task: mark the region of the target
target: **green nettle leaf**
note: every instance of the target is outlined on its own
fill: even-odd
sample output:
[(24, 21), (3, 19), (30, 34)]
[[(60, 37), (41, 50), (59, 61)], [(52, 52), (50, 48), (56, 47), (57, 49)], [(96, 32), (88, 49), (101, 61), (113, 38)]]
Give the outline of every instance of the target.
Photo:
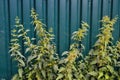
[(19, 76), (20, 75), (16, 74), (12, 77), (12, 80), (19, 80)]
[(80, 78), (84, 79), (84, 75), (82, 74), (80, 74), (78, 78), (78, 79), (82, 79)]
[(30, 71), (28, 75), (27, 76), (28, 80), (31, 80), (34, 73), (34, 71)]
[(109, 75), (107, 74), (105, 74), (105, 79), (108, 80), (109, 80)]
[(27, 48), (25, 52), (26, 53), (30, 51), (32, 49), (28, 48)]
[(68, 79), (71, 80), (72, 80), (72, 74), (68, 74)]
[(37, 55), (32, 55), (28, 57), (27, 63), (31, 62), (31, 61), (37, 57)]
[(97, 63), (99, 61), (95, 60), (90, 63), (93, 65)]
[(23, 75), (22, 77), (23, 71), (23, 69), (21, 67), (19, 70), (18, 68), (19, 77), (21, 77), (22, 79)]
[(99, 72), (99, 74), (98, 79), (99, 79), (104, 75), (103, 72)]
[(46, 74), (45, 70), (41, 70), (41, 72), (44, 78), (46, 78)]
[(94, 71), (92, 71), (88, 73), (89, 75), (96, 76), (98, 75), (98, 73)]
[(76, 67), (73, 65), (72, 68), (73, 70), (77, 71)]
[(62, 67), (59, 69), (59, 72), (62, 72), (66, 70), (66, 68)]
[(56, 72), (58, 71), (58, 65), (54, 65), (53, 67)]
[(66, 51), (62, 53), (62, 56), (67, 55), (68, 55), (68, 53), (70, 52)]
[(25, 65), (24, 61), (22, 59), (18, 59), (18, 61), (20, 64), (20, 65), (24, 67)]
[(114, 72), (114, 70), (113, 66), (107, 65), (108, 70), (112, 73)]
[(26, 58), (18, 51), (15, 52), (22, 58)]
[(19, 34), (21, 35), (18, 35), (18, 38), (23, 36), (23, 34)]
[[(11, 31), (11, 35), (10, 48), (9, 52), (11, 55), (13, 59), (17, 61), (18, 69), (17, 73), (12, 77), (12, 80), (120, 80), (120, 41), (117, 41), (115, 45), (112, 42), (113, 38), (112, 33), (114, 29), (114, 25), (117, 19), (118, 18), (111, 19), (107, 16), (104, 16), (101, 21), (100, 21), (102, 25), (101, 24), (100, 32), (97, 36), (98, 40), (95, 43), (93, 47), (89, 51), (88, 55), (84, 56), (83, 54), (85, 49), (85, 47), (82, 43), (83, 38), (86, 36), (89, 26), (87, 23), (83, 22), (82, 21), (81, 26), (76, 32), (75, 30), (72, 34), (71, 40), (72, 38), (72, 42), (70, 45), (68, 50), (63, 52), (60, 56), (62, 57), (60, 59), (58, 55), (56, 52), (56, 46), (54, 42), (53, 43), (54, 36), (52, 33), (53, 30), (51, 28), (48, 32), (46, 29), (46, 25), (42, 23), (40, 19), (39, 20), (38, 15), (34, 9), (32, 9), (31, 12), (32, 23), (34, 27), (34, 31), (36, 35), (36, 38), (32, 38), (27, 35), (30, 30), (24, 28), (24, 27), (20, 22), (20, 20), (17, 16), (15, 20), (15, 25)], [(21, 44), (22, 41), (25, 44)], [(24, 46), (24, 50), (22, 49)], [(23, 53), (28, 53), (26, 54)]]
[(37, 80), (41, 80), (40, 73), (38, 72), (37, 71), (36, 76)]
[(111, 62), (111, 58), (108, 56), (105, 58), (110, 62)]
[(63, 78), (65, 76), (62, 74), (58, 74), (58, 78), (57, 76), (56, 80), (59, 80)]

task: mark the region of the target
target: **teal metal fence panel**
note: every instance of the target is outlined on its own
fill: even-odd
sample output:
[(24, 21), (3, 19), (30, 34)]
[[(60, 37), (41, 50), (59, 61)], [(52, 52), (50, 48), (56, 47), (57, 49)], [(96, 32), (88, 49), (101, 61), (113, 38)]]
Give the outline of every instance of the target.
[[(100, 25), (99, 21), (103, 16), (107, 15), (111, 17), (112, 18), (116, 16), (120, 17), (120, 0), (0, 0), (0, 80), (10, 80), (10, 79), (15, 72), (17, 71), (16, 69), (17, 67), (15, 62), (13, 62), (11, 58), (9, 52), (8, 54), (9, 48), (9, 43), (11, 38), (10, 33), (11, 35), (11, 30), (14, 25), (14, 20), (16, 16), (19, 16), (20, 20), (21, 18), (21, 23), (23, 23), (26, 29), (30, 29), (30, 32), (27, 34), (31, 37), (35, 37), (37, 35), (35, 35), (33, 27), (31, 23), (30, 12), (31, 8), (37, 9), (36, 10), (39, 15), (39, 17), (42, 21), (44, 23), (47, 25), (47, 29), (51, 28), (52, 27), (53, 28), (53, 32), (55, 35), (55, 42), (57, 46), (57, 51), (59, 55), (63, 52), (63, 51), (68, 50), (70, 44), (72, 43), (71, 38), (72, 32), (73, 32), (79, 28), (80, 26), (81, 21), (83, 21), (87, 22), (90, 26), (90, 28), (88, 34), (82, 43), (86, 46), (86, 50), (85, 50), (84, 54), (87, 54), (88, 50), (90, 49), (97, 39), (96, 36), (99, 32), (99, 30), (97, 30), (101, 27), (101, 23)], [(119, 39), (120, 35), (120, 19), (118, 19), (118, 21), (115, 25), (115, 29), (113, 34), (114, 38), (114, 42)], [(22, 48), (23, 53), (24, 55), (24, 45)], [(24, 43), (20, 42), (21, 45)]]

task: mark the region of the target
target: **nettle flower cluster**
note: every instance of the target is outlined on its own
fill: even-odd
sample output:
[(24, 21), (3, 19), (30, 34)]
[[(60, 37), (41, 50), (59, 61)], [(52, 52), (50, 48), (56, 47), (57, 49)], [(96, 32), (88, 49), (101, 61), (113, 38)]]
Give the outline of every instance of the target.
[(53, 43), (54, 36), (51, 31), (47, 31), (45, 27), (46, 25), (42, 23), (34, 9), (32, 9), (31, 12), (32, 23), (34, 27), (35, 35), (36, 33), (36, 38), (30, 38), (28, 35), (29, 30), (26, 30), (22, 24), (20, 23), (20, 19), (16, 16), (15, 22), (15, 26), (11, 32), (11, 40), (10, 44), (11, 44), (9, 52), (18, 65), (18, 71), (12, 78), (12, 80), (120, 80), (120, 41), (117, 41), (115, 45), (112, 43), (113, 37), (112, 38), (112, 33), (114, 29), (113, 27), (117, 19), (118, 18), (111, 19), (107, 16), (104, 16), (102, 20), (100, 21), (102, 25), (101, 29), (100, 27), (100, 32), (97, 36), (98, 39), (93, 47), (89, 52), (87, 56), (83, 57), (84, 48), (85, 48), (83, 44), (82, 43), (83, 37), (84, 39), (86, 35), (89, 28), (88, 24), (84, 22), (81, 23), (81, 28), (74, 32), (73, 33), (71, 38), (73, 42), (70, 46), (69, 50), (62, 53), (62, 57), (60, 59), (56, 52), (56, 47), (54, 41)]

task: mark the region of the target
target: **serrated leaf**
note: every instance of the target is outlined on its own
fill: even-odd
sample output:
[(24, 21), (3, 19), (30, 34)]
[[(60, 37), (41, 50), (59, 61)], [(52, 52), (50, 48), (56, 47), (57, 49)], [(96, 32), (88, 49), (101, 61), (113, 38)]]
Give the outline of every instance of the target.
[(107, 66), (107, 67), (112, 74), (114, 72), (114, 68), (112, 66), (108, 65)]
[(107, 55), (106, 59), (111, 62), (111, 58), (108, 56)]
[(41, 80), (39, 72), (37, 72), (36, 75), (37, 80)]
[(61, 64), (65, 63), (65, 60), (63, 59), (59, 61), (59, 64)]
[(54, 65), (53, 68), (56, 73), (58, 69), (58, 65)]
[(29, 63), (30, 62), (38, 56), (36, 55), (31, 55), (30, 57), (29, 55), (27, 62)]
[(22, 36), (23, 36), (23, 34), (19, 34), (21, 35), (18, 35), (18, 38)]
[(40, 61), (38, 65), (39, 69), (42, 69), (42, 63)]
[(92, 71), (88, 73), (89, 75), (96, 76), (98, 75), (98, 73), (94, 71)]
[(106, 71), (108, 69), (106, 67), (102, 67), (101, 69), (100, 67), (100, 71)]
[(30, 77), (30, 80), (33, 73), (31, 72), (33, 71), (29, 72), (28, 77), (27, 75), (28, 80)]
[(18, 55), (22, 58), (26, 58), (18, 51), (16, 51)]
[(97, 60), (92, 61), (90, 64), (92, 64), (92, 65), (97, 63)]
[(105, 74), (105, 79), (108, 80), (109, 79), (109, 75), (107, 74)]
[(81, 78), (79, 79), (84, 78), (84, 75), (82, 74), (80, 74), (78, 78)]
[(9, 50), (9, 54), (10, 53), (16, 48), (12, 48)]
[(81, 45), (82, 49), (84, 49), (85, 51), (85, 47), (82, 43)]
[(68, 76), (69, 80), (72, 80), (72, 74), (69, 73)]
[(99, 79), (103, 76), (103, 72), (99, 72), (99, 74), (98, 79)]
[(19, 59), (18, 61), (24, 68), (25, 64), (24, 61), (21, 59)]
[(31, 40), (36, 40), (36, 38), (31, 38)]
[(27, 29), (26, 32), (29, 32), (31, 30)]
[(65, 71), (65, 68), (63, 67), (62, 66), (59, 70), (59, 72), (61, 72)]
[(26, 48), (25, 53), (29, 52), (30, 50), (30, 48)]
[(19, 80), (19, 75), (17, 74), (15, 74), (12, 78), (11, 80)]
[(59, 80), (63, 78), (65, 76), (62, 74), (58, 74), (58, 78), (57, 76), (56, 80)]
[(19, 33), (24, 29), (19, 29), (18, 32)]
[(64, 51), (62, 54), (62, 56), (66, 55), (70, 52), (67, 51)]
[(18, 68), (19, 77), (22, 78), (23, 70), (21, 67), (19, 70)]
[(42, 75), (45, 79), (46, 77), (46, 72), (43, 70), (41, 70)]
[(72, 68), (73, 70), (77, 71), (76, 67), (73, 65)]

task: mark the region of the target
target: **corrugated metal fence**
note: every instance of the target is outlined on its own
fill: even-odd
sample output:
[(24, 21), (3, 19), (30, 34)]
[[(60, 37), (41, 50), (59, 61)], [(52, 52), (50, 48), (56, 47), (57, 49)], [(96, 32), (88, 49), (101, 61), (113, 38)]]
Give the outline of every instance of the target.
[[(11, 29), (14, 25), (14, 20), (16, 16), (19, 16), (26, 29), (30, 29), (32, 31), (28, 34), (32, 37), (36, 36), (35, 35), (33, 31), (33, 29), (32, 24), (28, 24), (31, 22), (30, 13), (31, 8), (35, 8), (39, 15), (40, 19), (42, 19), (43, 23), (44, 23), (48, 26), (47, 28), (53, 27), (54, 32), (55, 36), (55, 40), (59, 54), (65, 50), (67, 50), (71, 42), (70, 39), (72, 32), (78, 29), (80, 26), (81, 21), (85, 21), (88, 22), (91, 27), (90, 28), (88, 34), (84, 40), (84, 42), (83, 42), (86, 47), (86, 49), (85, 54), (86, 54), (88, 50), (89, 50), (96, 40), (96, 35), (98, 34), (98, 30), (100, 27), (100, 25), (99, 20), (103, 17), (101, 16), (107, 15), (111, 17), (111, 18), (116, 16), (117, 14), (120, 18), (120, 0), (0, 0), (0, 80), (4, 79), (9, 80), (10, 80), (11, 75), (13, 75), (16, 71), (16, 67), (15, 63), (11, 61), (10, 54), (8, 53), (10, 37), (10, 31)], [(120, 19), (119, 19), (115, 26), (115, 29), (113, 34), (114, 36), (114, 40), (117, 41), (120, 35)]]

